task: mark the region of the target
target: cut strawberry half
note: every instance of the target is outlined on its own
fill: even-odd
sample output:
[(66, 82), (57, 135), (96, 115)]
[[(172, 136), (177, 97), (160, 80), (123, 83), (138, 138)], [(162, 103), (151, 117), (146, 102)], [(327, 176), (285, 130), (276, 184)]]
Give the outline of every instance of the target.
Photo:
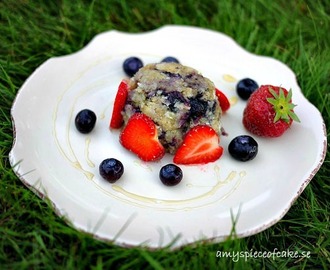
[(120, 143), (128, 150), (136, 154), (141, 160), (146, 161), (155, 161), (160, 159), (164, 156), (165, 152), (164, 148), (158, 139), (157, 130), (156, 126), (152, 119), (146, 115), (142, 113), (135, 113), (128, 121), (126, 126), (125, 126), (120, 135)]
[(118, 90), (115, 98), (113, 110), (112, 115), (110, 122), (110, 128), (112, 128), (117, 129), (121, 127), (123, 123), (123, 119), (122, 110), (124, 109), (126, 102), (128, 94), (128, 83), (126, 80), (122, 80), (118, 88)]
[(189, 130), (185, 136), (182, 145), (178, 148), (173, 160), (177, 164), (184, 164), (188, 165), (199, 164), (205, 164), (210, 162), (214, 162), (215, 160), (219, 159), (223, 152), (223, 148), (219, 144), (219, 137), (213, 128), (207, 125), (198, 125)]
[(222, 112), (226, 112), (230, 107), (230, 103), (228, 99), (224, 93), (218, 89), (216, 87), (216, 92), (215, 92), (219, 102), (220, 106), (222, 110)]

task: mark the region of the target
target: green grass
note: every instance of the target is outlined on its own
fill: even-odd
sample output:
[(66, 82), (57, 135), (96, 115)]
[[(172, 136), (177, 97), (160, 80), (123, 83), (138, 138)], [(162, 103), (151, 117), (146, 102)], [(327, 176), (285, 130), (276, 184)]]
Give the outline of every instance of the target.
[[(0, 166), (0, 269), (187, 269), (327, 269), (330, 264), (330, 234), (329, 221), (330, 213), (329, 154), (315, 177), (282, 220), (270, 228), (256, 235), (241, 239), (235, 239), (216, 244), (205, 244), (194, 247), (185, 247), (174, 252), (164, 249), (152, 252), (141, 248), (128, 249), (101, 242), (66, 225), (65, 221), (55, 215), (50, 204), (41, 200), (25, 187), (12, 171), (8, 159), (8, 154), (12, 145), (13, 133), (10, 115), (10, 109), (18, 89), (32, 72), (49, 57), (72, 53), (83, 47), (99, 32), (115, 29), (127, 32), (139, 32), (154, 29), (166, 24), (193, 25), (213, 29), (231, 36), (246, 49), (254, 53), (274, 57), (286, 63), (295, 72), (303, 93), (321, 112), (327, 127), (330, 127), (330, 6), (327, 0), (304, 1), (300, 0), (294, 1), (283, 0), (275, 1), (260, 0), (242, 1), (191, 0), (183, 1), (171, 0), (145, 1), (111, 0), (80, 1), (62, 0), (55, 1), (29, 0), (1, 0), (0, 5), (0, 146), (1, 161)], [(243, 258), (235, 262), (231, 258), (216, 258), (217, 251), (272, 251), (276, 248), (281, 251), (311, 252), (310, 258), (297, 259), (284, 257), (268, 258), (250, 258), (245, 262)]]

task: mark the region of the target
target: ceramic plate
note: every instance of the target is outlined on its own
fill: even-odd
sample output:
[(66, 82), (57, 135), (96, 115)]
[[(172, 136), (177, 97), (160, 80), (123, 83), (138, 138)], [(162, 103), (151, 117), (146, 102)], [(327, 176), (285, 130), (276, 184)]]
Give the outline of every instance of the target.
[[(325, 125), (319, 112), (303, 95), (297, 83), (294, 73), (284, 64), (274, 59), (251, 54), (240, 47), (232, 39), (221, 33), (193, 27), (177, 26), (166, 26), (150, 32), (131, 34), (114, 31), (99, 34), (83, 49), (71, 55), (52, 58), (41, 65), (27, 80), (19, 91), (12, 108), (12, 116), (15, 133), (15, 140), (10, 156), (11, 165), (21, 181), (42, 198), (47, 198), (53, 203), (56, 213), (65, 217), (68, 222), (77, 229), (92, 234), (97, 238), (112, 241), (116, 244), (127, 246), (144, 245), (153, 249), (170, 245), (177, 247), (203, 240), (221, 241), (232, 232), (233, 226), (239, 238), (255, 234), (271, 226), (281, 219), (319, 169), (325, 157), (326, 147)], [(145, 64), (159, 61), (166, 56), (175, 56), (185, 65), (193, 67), (212, 80), (229, 98), (232, 104), (231, 108), (222, 118), (222, 124), (228, 135), (221, 138), (221, 144), (226, 151), (217, 162), (199, 166), (181, 166), (185, 177), (180, 184), (174, 187), (166, 187), (160, 181), (158, 176), (161, 166), (172, 162), (172, 156), (166, 155), (160, 162), (148, 163), (142, 162), (118, 143), (119, 131), (108, 128), (117, 87), (125, 75), (122, 69), (122, 63), (128, 56), (139, 56)], [(282, 137), (274, 139), (255, 138), (259, 144), (259, 152), (256, 158), (249, 162), (239, 162), (232, 159), (227, 150), (228, 144), (235, 136), (248, 133), (242, 126), (242, 112), (246, 103), (237, 97), (235, 89), (237, 81), (246, 77), (254, 78), (259, 85), (270, 84), (282, 86), (293, 91), (293, 102), (298, 105), (295, 110), (301, 121), (293, 125)], [(102, 160), (110, 157), (118, 158), (124, 164), (125, 172), (122, 178), (115, 184), (108, 183), (99, 176), (98, 167)], [(87, 135), (79, 134), (74, 125), (75, 114), (86, 108), (93, 110), (98, 118), (94, 131)]]

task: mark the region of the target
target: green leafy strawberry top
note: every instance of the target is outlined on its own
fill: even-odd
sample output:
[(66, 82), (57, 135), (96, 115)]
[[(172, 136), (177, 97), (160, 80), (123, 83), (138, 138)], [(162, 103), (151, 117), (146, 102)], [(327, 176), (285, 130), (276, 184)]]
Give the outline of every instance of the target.
[(267, 101), (271, 104), (272, 104), (275, 111), (274, 123), (281, 119), (288, 123), (291, 119), (297, 122), (301, 122), (300, 121), (298, 117), (294, 112), (293, 109), (296, 105), (291, 102), (292, 96), (292, 91), (291, 89), (289, 90), (287, 95), (285, 97), (285, 94), (282, 88), (279, 89), (279, 93), (276, 93), (272, 88), (268, 88), (273, 97), (271, 98), (267, 98)]

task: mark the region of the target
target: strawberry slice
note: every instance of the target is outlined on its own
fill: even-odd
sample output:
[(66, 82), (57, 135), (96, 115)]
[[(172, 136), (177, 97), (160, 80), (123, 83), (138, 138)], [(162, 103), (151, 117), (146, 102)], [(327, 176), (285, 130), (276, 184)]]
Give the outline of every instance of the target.
[(125, 126), (120, 135), (120, 143), (128, 150), (136, 154), (141, 160), (146, 161), (155, 161), (160, 159), (164, 156), (165, 152), (164, 148), (158, 139), (157, 130), (156, 126), (152, 119), (146, 115), (142, 113), (135, 113), (128, 121), (126, 126)]
[(182, 145), (178, 148), (173, 160), (177, 164), (184, 164), (188, 165), (193, 164), (205, 164), (219, 159), (223, 152), (223, 148), (219, 144), (219, 137), (213, 128), (207, 125), (198, 125), (189, 130), (184, 139)]
[(220, 106), (223, 112), (226, 112), (230, 107), (230, 103), (228, 99), (224, 93), (218, 89), (216, 87), (216, 92), (215, 92), (217, 97), (220, 104)]
[(123, 122), (122, 110), (123, 110), (126, 103), (127, 98), (128, 94), (128, 83), (126, 80), (122, 80), (118, 88), (118, 90), (115, 98), (113, 110), (111, 119), (110, 124), (110, 128), (118, 129), (122, 126)]

